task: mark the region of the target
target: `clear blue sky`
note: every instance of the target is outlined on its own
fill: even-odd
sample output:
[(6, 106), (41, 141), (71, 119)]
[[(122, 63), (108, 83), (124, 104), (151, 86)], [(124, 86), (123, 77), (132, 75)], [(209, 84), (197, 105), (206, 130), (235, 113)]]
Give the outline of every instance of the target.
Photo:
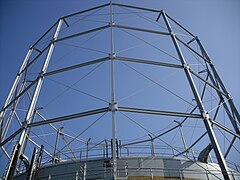
[[(240, 69), (240, 16), (240, 1), (236, 0), (226, 1), (228, 0), (203, 0), (199, 1), (195, 0), (151, 0), (127, 0), (117, 1), (114, 2), (157, 9), (163, 9), (172, 17), (193, 33), (199, 37), (218, 71), (223, 81), (233, 98), (238, 109), (240, 109)], [(5, 100), (28, 49), (60, 16), (68, 14), (109, 2), (104, 0), (101, 1), (97, 0), (79, 1), (71, 0), (57, 0), (53, 1), (45, 0), (40, 1), (34, 0), (14, 0), (6, 1), (0, 1), (0, 83), (0, 106), (2, 106)], [(155, 123), (151, 124), (144, 124), (153, 131), (159, 130), (157, 125), (154, 127)], [(119, 95), (119, 98), (127, 95), (130, 91), (123, 87), (120, 91), (127, 91)], [(130, 123), (125, 118), (127, 126), (119, 124), (120, 128), (132, 127)], [(98, 87), (97, 85), (89, 86), (90, 90), (92, 94)], [(134, 77), (135, 74), (125, 67), (125, 71)], [(78, 126), (73, 123), (72, 128), (76, 133), (78, 129)], [(67, 109), (68, 110), (72, 109), (77, 113), (78, 106)], [(184, 88), (179, 86), (179, 91), (184, 94)], [(103, 73), (103, 77), (106, 75), (104, 69), (98, 73)], [(151, 103), (148, 99), (144, 99), (146, 104)], [(152, 69), (145, 68), (148, 74)], [(154, 95), (156, 91), (148, 91)], [(68, 83), (74, 82), (71, 78)], [(142, 88), (141, 84), (135, 87)], [(144, 131), (135, 131), (140, 134)], [(104, 91), (104, 89), (99, 88), (99, 91)], [(43, 95), (48, 93), (43, 90)], [(85, 73), (90, 69), (86, 69), (83, 73)], [(135, 118), (141, 118), (137, 114)], [(93, 43), (91, 47), (96, 47)], [(152, 76), (157, 78), (157, 74)], [(175, 84), (169, 84), (170, 87)], [(101, 108), (100, 104), (96, 106)], [(88, 99), (80, 99), (83, 101)], [(88, 138), (87, 134), (84, 138)], [(48, 92), (53, 94), (55, 92)], [(57, 114), (58, 112), (51, 112)], [(140, 65), (138, 68), (142, 68)], [(118, 80), (121, 82), (121, 78)], [(88, 107), (92, 107), (90, 104)]]
[[(240, 98), (239, 94), (240, 86), (240, 70), (239, 72), (240, 64), (240, 23), (239, 19), (240, 15), (240, 2), (237, 0), (228, 1), (224, 0), (214, 0), (210, 1), (206, 0), (197, 1), (187, 0), (167, 0), (159, 1), (155, 0), (149, 1), (145, 0), (131, 1), (123, 1), (117, 1), (118, 2), (125, 3), (159, 9), (163, 9), (182, 24), (200, 37), (204, 45), (217, 68), (226, 86), (233, 97), (238, 107), (240, 106)], [(103, 4), (109, 1), (100, 1), (96, 0), (84, 1), (79, 1), (71, 0), (67, 2), (62, 0), (56, 1), (49, 1), (45, 0), (41, 1), (32, 0), (34, 1), (26, 0), (21, 1), (13, 0), (0, 2), (0, 18), (1, 26), (0, 36), (1, 40), (0, 45), (0, 83), (1, 87), (0, 94), (0, 105), (2, 106), (13, 82), (16, 74), (28, 49), (45, 30), (51, 26), (60, 15), (65, 15), (100, 4)]]

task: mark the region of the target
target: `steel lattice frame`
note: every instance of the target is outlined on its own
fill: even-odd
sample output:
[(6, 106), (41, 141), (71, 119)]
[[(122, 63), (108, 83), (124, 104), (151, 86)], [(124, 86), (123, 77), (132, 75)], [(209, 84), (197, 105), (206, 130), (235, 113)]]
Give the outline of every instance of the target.
[[(239, 124), (240, 122), (240, 116), (236, 108), (230, 95), (226, 89), (215, 68), (212, 62), (198, 37), (193, 34), (177, 22), (162, 10), (157, 10), (114, 3), (109, 3), (103, 5), (62, 17), (30, 48), (17, 75), (10, 92), (1, 111), (0, 117), (1, 131), (1, 152), (10, 160), (6, 166), (5, 176), (7, 179), (13, 176), (19, 163), (20, 154), (25, 154), (27, 141), (31, 141), (38, 149), (42, 145), (35, 142), (29, 136), (32, 128), (45, 125), (50, 125), (59, 134), (64, 133), (52, 125), (52, 123), (60, 122), (110, 112), (112, 117), (112, 150), (114, 178), (117, 178), (116, 169), (117, 156), (116, 151), (116, 112), (124, 113), (125, 112), (184, 118), (182, 122), (178, 122), (177, 126), (171, 128), (157, 136), (150, 136), (150, 139), (142, 140), (129, 143), (122, 145), (124, 147), (152, 141), (177, 128), (181, 128), (182, 124), (189, 118), (196, 119), (201, 119), (205, 124), (206, 132), (195, 141), (191, 146), (187, 147), (186, 143), (182, 135), (185, 149), (181, 151), (178, 155), (182, 155), (186, 153), (206, 134), (208, 135), (225, 180), (230, 179), (228, 172), (228, 167), (225, 159), (235, 143), (236, 139), (240, 138)], [(190, 112), (180, 112), (131, 107), (119, 106), (115, 96), (115, 61), (136, 63), (160, 67), (165, 67), (180, 70), (184, 72), (194, 97), (196, 105)], [(36, 106), (41, 88), (45, 78), (57, 74), (80, 68), (102, 63), (108, 61), (111, 63), (111, 101), (104, 107), (48, 119), (42, 116), (43, 120), (34, 122), (34, 118), (36, 114), (41, 115)], [(116, 52), (114, 46), (114, 29), (122, 29), (168, 37), (172, 42), (180, 63), (169, 63), (152, 60), (120, 56)], [(101, 31), (106, 29), (110, 29), (110, 50), (108, 56), (85, 62), (49, 71), (48, 68), (56, 44), (71, 39), (80, 37), (89, 34)], [(154, 29), (142, 28), (135, 26), (117, 24), (114, 20), (114, 16), (113, 7), (124, 8), (154, 13), (159, 15), (155, 19), (157, 25), (161, 19), (167, 31), (161, 31)], [(64, 25), (67, 29), (70, 25), (68, 23), (69, 19), (93, 11), (109, 7), (109, 22), (105, 25), (96, 28), (92, 28), (63, 37), (59, 37)], [(24, 120), (18, 120), (22, 127), (9, 134), (9, 127), (14, 116), (18, 117), (16, 111), (19, 101), (25, 95), (30, 96), (31, 100)], [(212, 117), (206, 109), (203, 99), (205, 89), (208, 87), (215, 91), (219, 99), (219, 104), (213, 116)], [(187, 49), (197, 57), (198, 57), (205, 67), (204, 72), (207, 73), (207, 78), (203, 77), (200, 72), (198, 73), (188, 64), (181, 47), (185, 47)], [(218, 142), (213, 127), (218, 127), (231, 135), (232, 139), (224, 156)], [(45, 52), (46, 54), (43, 63), (38, 75), (29, 83), (27, 80), (27, 71)], [(220, 105), (223, 107), (232, 125), (231, 129), (218, 122), (217, 116)], [(49, 44), (40, 49), (36, 46), (52, 31), (55, 31)], [(172, 26), (172, 24), (182, 30), (191, 40), (187, 41), (177, 34)], [(202, 92), (197, 88), (195, 79), (201, 81), (204, 85)], [(53, 153), (46, 151), (43, 151), (54, 159), (56, 148)], [(196, 42), (199, 53), (195, 48), (190, 45)], [(16, 143), (10, 142), (18, 136)], [(30, 94), (29, 90), (34, 88), (34, 92)], [(34, 57), (32, 53), (38, 53)], [(72, 138), (76, 140), (78, 136)], [(198, 110), (197, 114), (194, 110)], [(154, 154), (153, 147), (152, 154)]]

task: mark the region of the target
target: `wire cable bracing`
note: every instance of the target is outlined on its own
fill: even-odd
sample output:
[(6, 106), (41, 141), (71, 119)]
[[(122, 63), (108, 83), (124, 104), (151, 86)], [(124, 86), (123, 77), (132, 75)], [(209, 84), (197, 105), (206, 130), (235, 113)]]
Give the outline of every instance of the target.
[(131, 33), (130, 33), (127, 31), (121, 28), (121, 32), (122, 31), (130, 35), (143, 42), (144, 42), (150, 46), (154, 48), (168, 56), (178, 61), (179, 62), (181, 61), (177, 58), (173, 56), (165, 51), (154, 45), (146, 41), (141, 38), (140, 38), (137, 36)]
[(54, 80), (50, 78), (47, 78), (50, 80), (65, 87), (80, 93), (88, 96), (101, 101), (104, 102), (108, 103), (109, 102), (103, 99), (93, 95), (80, 90), (72, 87), (63, 83), (59, 81)]
[[(55, 148), (52, 144), (47, 141), (49, 140), (46, 140), (41, 137), (38, 137), (40, 136), (32, 131), (30, 132), (36, 136), (50, 147), (54, 149)], [(62, 153), (64, 155), (68, 158), (72, 160), (73, 160), (72, 157), (71, 157), (66, 154)], [(56, 150), (59, 150), (57, 148), (56, 146)], [(46, 150), (46, 147), (45, 148)]]
[[(227, 137), (222, 131), (226, 132), (218, 127), (216, 127), (220, 133), (224, 136), (224, 140), (227, 140), (230, 144), (231, 142)], [(232, 146), (240, 155), (240, 152), (237, 147), (236, 148), (234, 144), (232, 144)], [(224, 144), (224, 146), (225, 146), (225, 145)]]
[[(150, 85), (144, 87), (137, 90), (126, 96), (121, 98), (118, 100), (117, 101), (118, 103), (127, 99), (136, 95), (137, 94), (141, 93), (145, 91), (154, 85), (156, 84), (152, 82)], [(160, 79), (161, 80), (155, 82), (159, 83), (162, 82), (174, 75), (178, 73), (178, 71), (176, 71), (172, 73), (165, 77)]]
[(98, 50), (90, 48), (87, 48), (85, 47), (72, 44), (60, 42), (60, 44), (62, 44), (68, 46), (75, 47), (76, 48), (83, 49), (91, 51), (100, 53), (105, 54), (110, 54), (107, 52)]
[[(167, 28), (163, 26), (162, 26), (158, 23), (157, 23), (155, 19), (151, 19), (150, 17), (141, 15), (133, 12), (132, 10), (125, 7), (121, 7), (121, 8), (130, 13), (135, 15), (139, 18), (140, 18), (144, 19), (153, 24), (166, 30), (167, 30)], [(156, 12), (150, 12), (149, 11), (149, 15), (151, 13), (151, 15), (154, 14), (156, 14)], [(153, 16), (155, 17), (156, 15)]]
[[(83, 18), (81, 19), (77, 17), (73, 17), (75, 16), (67, 18), (70, 19), (75, 19), (79, 21), (77, 22), (81, 21), (94, 22), (101, 23), (105, 24), (109, 22), (105, 21), (101, 21), (99, 20), (87, 19)], [(88, 17), (87, 15), (86, 17)], [(69, 26), (70, 26), (70, 25), (69, 24)]]
[[(145, 42), (141, 42), (143, 43), (138, 43), (138, 44), (125, 49), (121, 50), (115, 53), (118, 54), (134, 49), (138, 47), (140, 47), (148, 43)], [(162, 40), (159, 38), (157, 39), (155, 39), (149, 43), (154, 43), (160, 41), (158, 40)]]
[(194, 107), (196, 105), (194, 105), (190, 102), (186, 100), (182, 97), (178, 95), (172, 91), (165, 87), (160, 84), (156, 81), (147, 76), (134, 68), (130, 66), (124, 62), (119, 61), (122, 63), (126, 66), (142, 76), (150, 81), (154, 83), (171, 94), (185, 102), (190, 105)]
[[(82, 46), (97, 36), (102, 32), (104, 31), (104, 29), (100, 29), (102, 30), (98, 31), (91, 36), (81, 43), (80, 42), (79, 46)], [(61, 60), (65, 57), (71, 54), (77, 50), (77, 48), (76, 48), (72, 50), (71, 51), (66, 53), (61, 57), (56, 60), (54, 61), (56, 62), (54, 62), (48, 66), (51, 67), (59, 62), (59, 60)]]
[[(96, 66), (90, 71), (87, 73), (82, 77), (70, 86), (68, 86), (65, 90), (60, 93), (47, 103), (43, 106), (45, 108), (55, 101), (56, 100), (65, 93), (71, 89), (76, 85), (82, 80), (86, 78), (87, 76), (91, 74), (105, 62), (103, 62), (101, 63)], [(52, 78), (46, 77), (47, 79), (51, 79)], [(103, 100), (101, 101), (108, 102), (104, 100)], [(100, 100), (99, 97), (98, 100)], [(86, 95), (89, 93), (85, 94)], [(94, 95), (93, 97), (95, 97)]]
[(101, 119), (108, 113), (106, 112), (104, 113), (93, 122), (86, 128), (81, 132), (73, 139), (70, 141), (63, 147), (59, 150), (58, 151), (57, 153), (61, 152), (63, 149), (67, 147), (67, 145), (70, 145), (73, 141), (74, 143), (75, 139), (79, 137), (89, 129)]
[[(120, 112), (120, 113), (132, 122), (134, 123), (143, 129), (150, 134), (155, 137), (157, 137), (158, 141), (159, 140), (165, 144), (169, 147), (176, 151), (177, 152), (181, 153), (180, 152), (177, 148), (176, 148), (160, 138), (159, 136), (158, 138), (156, 135), (140, 124), (134, 120), (130, 117), (128, 116), (124, 113)], [(192, 162), (193, 162), (197, 165), (205, 170), (217, 178), (220, 179), (219, 177), (218, 177), (210, 171), (200, 164), (198, 162), (194, 161), (185, 155), (183, 153), (182, 156), (183, 156)], [(221, 170), (217, 169), (218, 172), (221, 172)]]
[[(78, 20), (74, 22), (69, 24), (69, 27), (68, 26), (64, 28), (61, 32), (62, 34), (65, 33), (70, 29), (79, 22), (85, 19), (90, 16), (94, 15), (95, 14), (101, 10), (102, 10), (103, 6), (102, 8), (97, 9), (94, 11), (86, 15), (85, 16), (84, 14), (82, 19), (78, 19)], [(67, 19), (71, 19), (71, 17), (69, 18), (65, 18)], [(77, 17), (76, 15), (75, 17)], [(71, 28), (69, 28), (70, 26)]]

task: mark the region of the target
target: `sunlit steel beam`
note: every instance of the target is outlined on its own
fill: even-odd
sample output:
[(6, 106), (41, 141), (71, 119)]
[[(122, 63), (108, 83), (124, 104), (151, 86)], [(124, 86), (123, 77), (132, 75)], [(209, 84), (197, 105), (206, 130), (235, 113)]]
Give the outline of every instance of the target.
[(118, 60), (131, 62), (140, 63), (154, 65), (158, 66), (162, 66), (176, 68), (183, 69), (183, 66), (181, 65), (174, 64), (161, 62), (149, 60), (139, 59), (126, 57), (116, 56), (117, 61)]
[(78, 118), (92, 115), (102, 113), (109, 111), (109, 107), (104, 107), (106, 108), (97, 109), (89, 111), (81, 112), (82, 113), (73, 114), (65, 116), (58, 117), (56, 118), (48, 119), (44, 121), (35, 122), (28, 124), (27, 128), (32, 127), (34, 127), (47, 124), (52, 123), (63, 121), (74, 119)]
[(44, 76), (48, 76), (63, 72), (68, 71), (79, 68), (87, 66), (98, 63), (103, 62), (110, 59), (109, 57), (105, 57), (103, 58), (102, 58), (90, 61), (84, 63), (78, 64), (64, 68), (59, 69), (48, 72), (45, 73)]
[(150, 114), (156, 115), (173, 116), (181, 117), (196, 118), (201, 118), (203, 117), (199, 114), (193, 114), (177, 112), (165, 111), (156, 110), (148, 109), (144, 109), (128, 107), (118, 107), (119, 112), (120, 111), (127, 112), (137, 113)]

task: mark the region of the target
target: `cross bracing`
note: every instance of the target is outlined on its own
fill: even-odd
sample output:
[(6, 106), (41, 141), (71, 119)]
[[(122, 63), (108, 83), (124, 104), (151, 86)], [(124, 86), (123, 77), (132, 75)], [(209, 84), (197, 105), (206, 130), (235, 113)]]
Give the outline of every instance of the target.
[[(227, 157), (239, 155), (239, 128), (240, 116), (229, 93), (225, 87), (214, 66), (199, 38), (184, 27), (162, 10), (156, 10), (114, 3), (110, 3), (62, 17), (31, 47), (28, 52), (1, 112), (1, 157), (6, 165), (6, 171), (2, 173), (7, 177), (12, 177), (15, 173), (19, 173), (24, 166), (19, 159), (22, 154), (30, 155), (34, 146), (39, 148), (45, 143), (44, 153), (47, 157), (44, 163), (55, 163), (55, 160), (67, 159), (72, 160), (79, 158), (74, 151), (78, 153), (85, 153), (86, 158), (91, 155), (90, 150), (96, 150), (97, 154), (108, 145), (112, 147), (113, 166), (115, 168), (118, 154), (116, 149), (121, 148), (131, 149), (131, 145), (149, 145), (150, 141), (161, 147), (168, 147), (163, 150), (158, 150), (160, 155), (165, 153), (166, 149), (176, 151), (169, 156), (181, 156), (195, 161), (194, 155), (188, 155), (195, 149), (203, 150), (208, 144), (212, 144), (216, 161), (220, 166), (225, 179), (229, 179)], [(95, 131), (99, 131), (97, 137), (92, 137)], [(174, 146), (172, 142), (182, 139)], [(54, 137), (44, 138), (54, 133)], [(118, 176), (113, 168), (114, 176)], [(121, 144), (115, 144), (121, 139)], [(225, 139), (222, 145), (221, 138)]]

